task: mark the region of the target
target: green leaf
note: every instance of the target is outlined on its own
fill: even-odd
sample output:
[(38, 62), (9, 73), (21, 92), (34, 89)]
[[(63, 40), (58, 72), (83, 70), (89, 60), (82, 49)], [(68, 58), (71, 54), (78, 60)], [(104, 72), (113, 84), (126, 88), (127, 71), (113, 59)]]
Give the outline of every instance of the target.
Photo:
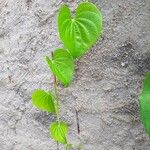
[(102, 16), (100, 11), (99, 11), (95, 5), (89, 2), (83, 2), (77, 7), (74, 18), (71, 14), (70, 10), (68, 6), (64, 5), (60, 8), (58, 16), (58, 28), (60, 37), (63, 42), (65, 46), (70, 52), (73, 57), (73, 58), (77, 58), (83, 55), (86, 51), (92, 47), (92, 46), (97, 40), (101, 34), (102, 30)]
[(64, 86), (68, 86), (71, 82), (73, 77), (74, 71), (74, 61), (71, 55), (70, 54), (70, 53), (63, 49), (58, 49), (54, 51), (53, 56), (51, 61), (48, 56), (47, 58), (46, 56), (46, 60), (51, 70), (56, 77), (61, 81)]
[(149, 135), (150, 137), (150, 72), (146, 74), (144, 81), (144, 85), (143, 90), (139, 99), (140, 99), (140, 113), (141, 119), (143, 123), (145, 128)]
[(47, 111), (51, 113), (55, 113), (55, 110), (54, 97), (50, 92), (48, 93), (43, 90), (35, 90), (32, 94), (32, 104), (36, 107), (42, 110)]
[(50, 134), (52, 138), (56, 141), (60, 143), (67, 144), (67, 139), (68, 127), (66, 123), (64, 122), (53, 122), (50, 127)]

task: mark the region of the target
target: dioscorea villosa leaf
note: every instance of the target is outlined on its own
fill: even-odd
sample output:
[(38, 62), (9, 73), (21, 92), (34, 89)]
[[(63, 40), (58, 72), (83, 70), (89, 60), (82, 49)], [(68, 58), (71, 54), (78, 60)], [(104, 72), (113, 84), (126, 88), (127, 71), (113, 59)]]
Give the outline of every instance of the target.
[(71, 82), (73, 77), (74, 71), (74, 61), (71, 55), (70, 54), (70, 53), (63, 49), (58, 49), (54, 51), (53, 55), (52, 60), (47, 57), (46, 56), (46, 60), (51, 70), (56, 77), (62, 82), (64, 86), (68, 86)]
[(141, 120), (143, 123), (145, 128), (149, 135), (150, 137), (150, 72), (146, 74), (144, 81), (143, 91), (142, 92), (139, 99), (140, 99), (140, 112)]
[(66, 123), (64, 122), (53, 122), (50, 127), (50, 134), (52, 138), (56, 141), (60, 143), (67, 144), (67, 139), (68, 127)]
[(102, 17), (101, 13), (94, 4), (93, 4), (89, 2), (84, 2), (80, 4), (79, 5), (76, 10), (74, 18), (71, 14), (70, 10), (68, 6), (64, 5), (60, 8), (58, 16), (58, 28), (60, 37), (63, 42), (65, 46), (70, 52), (73, 57), (73, 58), (77, 58), (83, 55), (88, 49), (92, 47), (92, 45), (96, 42), (98, 38), (101, 34), (102, 30)]
[(47, 111), (51, 113), (55, 113), (55, 110), (54, 97), (50, 92), (46, 92), (43, 90), (35, 90), (32, 94), (32, 102), (34, 106), (42, 110)]

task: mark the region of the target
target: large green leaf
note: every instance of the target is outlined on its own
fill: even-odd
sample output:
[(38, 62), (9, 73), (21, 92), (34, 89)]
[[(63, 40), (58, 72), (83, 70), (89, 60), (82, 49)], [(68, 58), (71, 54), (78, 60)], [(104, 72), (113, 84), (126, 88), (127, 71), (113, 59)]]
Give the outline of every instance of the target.
[(42, 110), (47, 111), (53, 113), (55, 113), (55, 106), (54, 101), (54, 97), (49, 91), (48, 93), (43, 90), (35, 90), (32, 94), (32, 104), (38, 108)]
[(140, 98), (140, 111), (141, 119), (143, 123), (145, 128), (149, 135), (150, 137), (150, 72), (148, 73), (147, 73), (145, 77), (143, 90), (141, 95)]
[(46, 56), (46, 60), (50, 68), (54, 75), (56, 75), (57, 78), (66, 86), (68, 86), (71, 82), (73, 77), (74, 69), (74, 61), (71, 55), (70, 54), (70, 53), (63, 49), (58, 49), (54, 51), (53, 56), (51, 61), (48, 56), (47, 58)]
[(66, 123), (64, 122), (53, 122), (50, 127), (50, 134), (53, 139), (58, 142), (65, 144), (67, 144), (67, 139), (68, 127)]
[(70, 52), (73, 57), (73, 58), (77, 58), (81, 56), (96, 42), (98, 38), (101, 34), (102, 30), (102, 17), (101, 13), (94, 4), (87, 2), (80, 3), (76, 10), (74, 18), (71, 14), (70, 10), (68, 6), (64, 5), (60, 8), (58, 16), (58, 25), (59, 33), (60, 37), (63, 42), (65, 46)]

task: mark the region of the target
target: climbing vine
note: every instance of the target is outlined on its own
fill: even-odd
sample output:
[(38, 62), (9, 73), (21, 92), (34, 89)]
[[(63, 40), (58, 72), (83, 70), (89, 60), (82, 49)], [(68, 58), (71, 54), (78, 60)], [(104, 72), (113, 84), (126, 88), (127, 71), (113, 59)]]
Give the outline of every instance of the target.
[[(73, 78), (74, 72), (75, 61), (85, 54), (93, 45), (97, 41), (100, 36), (102, 32), (102, 16), (100, 11), (93, 3), (87, 2), (81, 2), (77, 7), (74, 15), (72, 15), (70, 10), (67, 5), (62, 5), (59, 10), (58, 15), (58, 30), (60, 38), (64, 45), (64, 48), (59, 48), (54, 51), (51, 56), (46, 56), (46, 62), (54, 76), (54, 91), (46, 91), (39, 89), (35, 90), (32, 94), (32, 104), (39, 109), (56, 115), (56, 121), (51, 124), (49, 129), (51, 138), (60, 143), (65, 145), (66, 150), (69, 150), (73, 145), (69, 142), (67, 137), (68, 131), (68, 127), (67, 123), (61, 120), (59, 109), (60, 105), (59, 104), (59, 99), (57, 87), (59, 81), (67, 88), (71, 83)], [(81, 143), (78, 144), (78, 150), (82, 149)]]

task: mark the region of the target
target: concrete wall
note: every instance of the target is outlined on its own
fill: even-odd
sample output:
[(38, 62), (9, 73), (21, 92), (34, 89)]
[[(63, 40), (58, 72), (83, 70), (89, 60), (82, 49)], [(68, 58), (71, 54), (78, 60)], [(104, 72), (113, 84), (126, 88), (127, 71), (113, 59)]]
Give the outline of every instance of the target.
[[(69, 139), (74, 143), (78, 142), (76, 134), (76, 120), (75, 109), (79, 110), (79, 120), (81, 135), (84, 145), (85, 150), (150, 150), (150, 142), (139, 120), (138, 99), (144, 75), (150, 68), (150, 0), (92, 0), (96, 5), (101, 8), (104, 22), (104, 29), (102, 37), (86, 56), (80, 59), (77, 63), (75, 77), (71, 86), (65, 89), (59, 84), (59, 92), (61, 104), (62, 119), (68, 122), (70, 130), (69, 135)], [(57, 11), (63, 2), (60, 0), (0, 0), (0, 150), (57, 150), (56, 142), (49, 138), (49, 124), (56, 118), (52, 115), (40, 111), (34, 108), (31, 104), (31, 94), (34, 89), (41, 88), (47, 90), (52, 89), (53, 78), (44, 60), (44, 56), (49, 54), (56, 48), (62, 46), (58, 37), (56, 22), (56, 17)], [(68, 3), (73, 10), (77, 3), (76, 1), (69, 1)], [(60, 150), (64, 150), (64, 148), (60, 146)]]

